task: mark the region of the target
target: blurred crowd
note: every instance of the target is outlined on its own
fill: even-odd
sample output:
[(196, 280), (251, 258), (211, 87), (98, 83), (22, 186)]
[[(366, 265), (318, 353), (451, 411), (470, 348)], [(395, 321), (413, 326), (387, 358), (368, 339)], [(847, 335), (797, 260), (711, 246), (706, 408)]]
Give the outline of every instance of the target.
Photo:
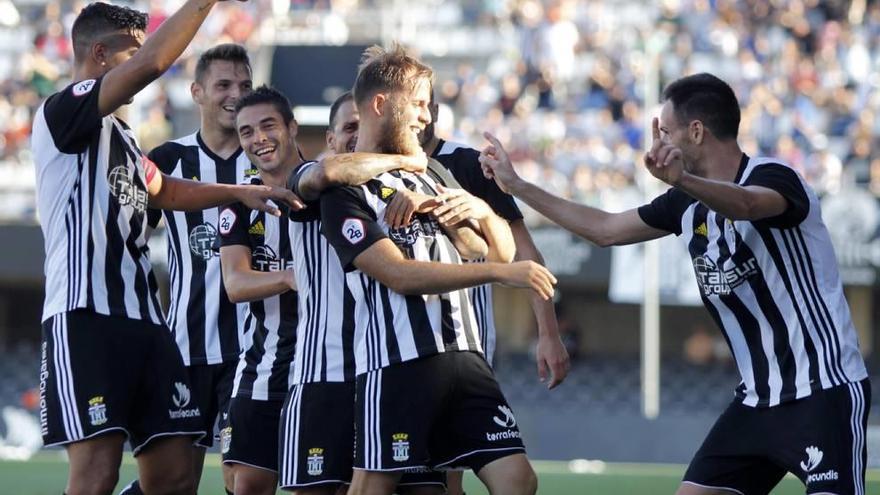
[[(641, 201), (641, 159), (646, 119), (658, 111), (650, 105), (660, 87), (682, 75), (707, 70), (731, 82), (743, 105), (741, 140), (747, 153), (776, 155), (799, 169), (822, 195), (850, 187), (866, 187), (880, 196), (880, 119), (874, 118), (880, 107), (880, 3), (870, 0), (664, 0), (647, 3), (635, 0), (429, 0), (421, 8), (425, 15), (406, 17), (412, 23), (446, 22), (458, 29), (490, 30), (499, 33), (487, 57), (449, 57), (453, 64), (438, 64), (437, 97), (444, 107), (441, 133), (479, 148), (483, 130), (500, 135), (525, 176), (562, 195), (581, 202), (622, 209)], [(20, 190), (34, 187), (28, 147), (31, 118), (41, 99), (69, 81), (72, 58), (68, 29), (82, 2), (30, 2), (24, 5), (0, 0), (0, 99), (0, 212), (32, 218), (33, 204), (19, 197)], [(331, 14), (352, 24), (361, 9), (390, 11), (411, 8), (412, 4), (395, 0), (262, 0), (221, 4), (173, 72), (149, 89), (133, 122), (146, 150), (175, 134), (174, 80), (189, 78), (195, 55), (206, 47), (226, 40), (253, 47), (268, 24), (279, 30), (278, 14), (291, 16)], [(181, 0), (150, 0), (129, 3), (150, 11), (152, 31)], [(15, 16), (3, 14), (12, 4)]]

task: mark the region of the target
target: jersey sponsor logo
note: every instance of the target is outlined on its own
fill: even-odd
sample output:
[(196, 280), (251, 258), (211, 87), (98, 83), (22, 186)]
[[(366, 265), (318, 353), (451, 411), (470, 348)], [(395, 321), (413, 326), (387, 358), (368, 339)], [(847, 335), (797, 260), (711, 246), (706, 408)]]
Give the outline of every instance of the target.
[(397, 462), (406, 462), (409, 458), (409, 452), (410, 444), (408, 440), (408, 434), (404, 433), (394, 433), (392, 436), (392, 446), (393, 454), (392, 459)]
[(354, 218), (348, 218), (344, 220), (342, 227), (342, 233), (345, 239), (349, 241), (352, 244), (357, 244), (363, 240), (366, 235), (364, 223), (360, 219)]
[(103, 396), (95, 396), (88, 400), (89, 407), (88, 412), (91, 425), (96, 426), (100, 426), (107, 422), (107, 411)]
[(440, 232), (441, 228), (439, 224), (436, 220), (425, 215), (418, 215), (414, 217), (409, 225), (399, 228), (389, 229), (388, 234), (389, 238), (399, 247), (411, 247), (422, 237), (434, 237)]
[(175, 390), (172, 394), (172, 401), (177, 410), (170, 409), (168, 412), (171, 419), (176, 419), (196, 417), (200, 417), (200, 411), (198, 407), (184, 409), (190, 404), (191, 398), (191, 394), (189, 389), (186, 384), (179, 382), (174, 383)]
[(307, 473), (311, 476), (320, 476), (323, 472), (324, 452), (324, 448), (308, 448), (307, 467)]
[(217, 229), (211, 224), (207, 222), (194, 227), (189, 234), (189, 245), (191, 250), (194, 255), (206, 261), (210, 260), (215, 254), (214, 247), (217, 236)]
[(493, 416), (493, 420), (495, 423), (503, 428), (512, 428), (516, 427), (516, 421), (512, 411), (508, 406), (504, 405), (500, 405), (497, 407), (503, 416), (503, 419), (497, 416)]
[(236, 222), (237, 216), (233, 210), (229, 208), (225, 208), (221, 213), (218, 220), (219, 230), (221, 234), (225, 235), (230, 233), (232, 229)]
[(504, 431), (498, 432), (486, 432), (486, 437), (487, 441), (496, 442), (496, 441), (521, 438), (521, 433), (517, 430), (509, 429)]
[(729, 295), (736, 288), (758, 273), (758, 262), (754, 257), (747, 260), (726, 270), (719, 269), (715, 263), (706, 255), (696, 257), (692, 260), (698, 285), (705, 296), (717, 295), (722, 296)]
[(41, 435), (48, 435), (48, 414), (46, 396), (49, 374), (48, 370), (47, 347), (47, 342), (43, 341), (41, 348), (41, 361), (40, 374), (39, 397)]
[(89, 79), (78, 82), (72, 87), (72, 92), (74, 96), (80, 97), (91, 92), (94, 87), (96, 83), (96, 79)]
[(294, 265), (293, 260), (286, 260), (278, 257), (271, 247), (263, 245), (256, 248), (252, 251), (252, 268), (259, 271), (268, 272), (274, 272), (289, 269), (293, 269)]
[(251, 225), (248, 231), (248, 233), (252, 235), (265, 236), (265, 228), (263, 222), (258, 220), (255, 224)]
[(146, 210), (148, 201), (148, 194), (146, 190), (140, 188), (134, 179), (133, 171), (129, 169), (126, 165), (120, 165), (113, 168), (108, 175), (108, 181), (111, 192), (121, 206), (131, 206), (137, 211), (142, 213)]

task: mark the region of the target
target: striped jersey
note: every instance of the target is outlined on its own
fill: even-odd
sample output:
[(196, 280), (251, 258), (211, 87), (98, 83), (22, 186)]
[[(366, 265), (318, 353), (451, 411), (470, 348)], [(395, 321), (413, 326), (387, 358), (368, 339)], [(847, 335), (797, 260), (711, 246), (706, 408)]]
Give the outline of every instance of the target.
[[(188, 212), (164, 210), (149, 210), (150, 224), (155, 228), (160, 217), (164, 217), (168, 239), (167, 246), (170, 282), (170, 303), (166, 318), (186, 365), (201, 365), (237, 361), (244, 343), (244, 305), (236, 305), (230, 302), (222, 282), (219, 256), (214, 247), (217, 236), (218, 207), (204, 210)], [(151, 151), (148, 155), (165, 174), (173, 177), (195, 180), (208, 183), (239, 184), (257, 172), (241, 148), (225, 160), (208, 149), (197, 132), (182, 138), (165, 143)]]
[(434, 218), (427, 214), (416, 214), (408, 226), (391, 229), (384, 219), (385, 209), (398, 189), (405, 187), (423, 194), (437, 195), (437, 182), (431, 175), (395, 171), (382, 174), (359, 187), (341, 187), (329, 190), (320, 197), (322, 231), (334, 248), (346, 273), (346, 280), (355, 300), (357, 320), (369, 322), (364, 332), (355, 335), (356, 373), (360, 374), (394, 364), (440, 353), (454, 351), (483, 352), (469, 291), (459, 290), (437, 295), (401, 295), (356, 269), (352, 262), (357, 256), (377, 241), (387, 238), (394, 242), (407, 258), (416, 260), (460, 264), (462, 260), (452, 242)]
[[(321, 201), (309, 202), (306, 209), (290, 213), (294, 264), (299, 306), (299, 317), (294, 365), (294, 383), (354, 381), (355, 375), (355, 356), (354, 341), (356, 333), (363, 333), (367, 319), (355, 320), (355, 300), (346, 283), (346, 278), (336, 252), (321, 231)], [(299, 179), (316, 162), (310, 162), (299, 167), (296, 172), (294, 192), (298, 192), (297, 188)]]
[(863, 380), (867, 375), (858, 345), (857, 336), (844, 295), (830, 238), (822, 219), (818, 197), (793, 169), (771, 158), (750, 158), (744, 155), (735, 182), (743, 186), (755, 185), (770, 188), (782, 194), (788, 202), (787, 210), (779, 216), (755, 221), (730, 221), (674, 187), (637, 211), (648, 225), (674, 233), (684, 242), (692, 260), (697, 281), (704, 304), (722, 331), (732, 351), (742, 379), (735, 395), (747, 406), (768, 407), (810, 395), (814, 391)]
[[(251, 338), (249, 347), (242, 353), (236, 372), (232, 396), (249, 398), (255, 400), (283, 400), (292, 384), (292, 362), (294, 357), (297, 321), (297, 293), (292, 290), (257, 301), (253, 301), (245, 305), (244, 325)], [(218, 226), (221, 246), (243, 245), (251, 250), (251, 268), (256, 271), (267, 272), (293, 269), (290, 221), (284, 217), (276, 217), (257, 210), (251, 210), (240, 202), (221, 209)], [(260, 179), (254, 178), (252, 184), (261, 184)]]
[[(463, 189), (485, 201), (499, 216), (510, 222), (517, 220), (522, 220), (523, 216), (513, 197), (501, 190), (493, 180), (487, 178), (483, 175), (481, 165), (478, 160), (480, 152), (466, 145), (440, 140), (431, 156), (449, 170)], [(496, 345), (496, 333), (494, 316), (492, 284), (486, 284), (469, 289), (487, 361), (492, 364)]]
[(57, 313), (86, 308), (100, 314), (112, 315), (164, 324), (157, 296), (157, 284), (152, 271), (147, 244), (147, 213), (148, 196), (145, 173), (146, 159), (139, 149), (132, 131), (122, 120), (112, 115), (100, 116), (98, 101), (102, 78), (79, 81), (52, 95), (40, 106), (34, 118), (31, 144), (34, 158), (37, 183), (37, 207), (45, 242), (46, 295), (42, 317), (44, 321)]

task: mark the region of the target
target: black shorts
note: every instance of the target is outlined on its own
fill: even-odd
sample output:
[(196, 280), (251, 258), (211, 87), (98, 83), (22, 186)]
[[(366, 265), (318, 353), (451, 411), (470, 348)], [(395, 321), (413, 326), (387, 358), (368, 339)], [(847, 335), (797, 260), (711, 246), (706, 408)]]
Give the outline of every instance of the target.
[[(353, 464), (355, 384), (351, 382), (322, 382), (293, 385), (281, 413), (279, 450), (280, 468), (280, 487), (285, 490), (328, 484), (346, 484), (351, 482)], [(398, 486), (440, 485), (445, 487), (445, 477), (442, 473), (426, 470), (415, 470), (403, 474)]]
[(476, 472), (493, 460), (525, 451), (514, 415), (484, 358), (475, 352), (448, 352), (382, 368), (357, 377), (355, 468), (373, 471), (395, 471), (416, 468), (448, 469), (453, 468), (469, 468)]
[(192, 387), (193, 402), (203, 413), (200, 417), (200, 428), (208, 433), (197, 443), (199, 447), (212, 448), (215, 437), (215, 433), (226, 426), (226, 417), (232, 392), (238, 361), (229, 362), (209, 365), (193, 365), (186, 367)]
[(87, 310), (55, 314), (42, 324), (42, 354), (40, 378), (41, 429), (45, 446), (68, 444), (115, 431), (125, 433), (136, 456), (154, 438), (171, 435), (190, 435), (200, 439), (205, 433), (200, 424), (201, 409), (194, 403), (183, 361), (167, 327), (146, 321), (103, 315)]
[(769, 408), (753, 408), (734, 401), (718, 419), (692, 461), (684, 477), (684, 482), (701, 486), (722, 488), (748, 495), (769, 493), (788, 471), (804, 481), (808, 493), (831, 493), (863, 495), (865, 491), (866, 427), (870, 403), (870, 385), (867, 378), (859, 382), (814, 392), (808, 397)]
[(255, 400), (244, 397), (231, 398), (228, 411), (228, 424), (221, 430), (220, 439), (223, 463), (242, 464), (278, 473), (279, 421), (284, 400)]

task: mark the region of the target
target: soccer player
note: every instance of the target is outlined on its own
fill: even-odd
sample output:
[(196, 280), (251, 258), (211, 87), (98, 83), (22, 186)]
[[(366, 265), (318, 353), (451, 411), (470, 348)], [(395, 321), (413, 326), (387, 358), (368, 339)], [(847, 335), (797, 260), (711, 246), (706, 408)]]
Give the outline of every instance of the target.
[[(293, 266), (293, 253), (298, 242), (288, 219), (270, 216), (239, 203), (222, 209), (220, 216), (220, 250), (224, 284), (233, 302), (249, 302), (244, 321), (252, 337), (252, 343), (238, 363), (228, 414), (228, 425), (221, 431), (221, 447), (224, 465), (231, 468), (235, 495), (274, 494), (278, 483), (278, 459), (279, 419), (283, 403), (291, 384), (297, 322), (297, 297)], [(259, 171), (259, 176), (251, 179), (251, 183), (283, 187), (293, 170), (301, 164), (296, 143), (297, 126), (288, 99), (273, 89), (262, 87), (241, 98), (235, 108), (235, 124), (245, 153)]]
[[(384, 209), (399, 187), (411, 188), (421, 194), (437, 196), (443, 188), (429, 173), (414, 174), (396, 171), (382, 174), (360, 187), (340, 187), (328, 190), (321, 197), (322, 229), (339, 257), (356, 307), (367, 309), (356, 321), (368, 321), (365, 331), (356, 335), (356, 432), (355, 471), (349, 494), (391, 494), (404, 470), (415, 468), (471, 467), (494, 494), (535, 494), (537, 480), (528, 461), (513, 414), (485, 360), (467, 288), (494, 281), (534, 289), (545, 298), (551, 298), (555, 279), (545, 268), (529, 260), (510, 264), (493, 262), (463, 265), (459, 250), (474, 258), (486, 255), (489, 248), (484, 244), (482, 252), (470, 236), (476, 231), (497, 229), (487, 222), (507, 224), (490, 213), (474, 213), (481, 221), (441, 225), (440, 220), (424, 213), (415, 215), (409, 225), (394, 230), (384, 219)], [(398, 46), (387, 52), (375, 46), (366, 52), (353, 91), (360, 118), (357, 150), (415, 155), (421, 152), (417, 136), (431, 120), (428, 108), (432, 71)]]
[[(333, 495), (351, 480), (353, 459), (351, 446), (354, 441), (355, 401), (355, 333), (367, 323), (367, 319), (357, 320), (351, 289), (347, 287), (344, 272), (336, 254), (321, 231), (321, 203), (317, 200), (321, 191), (332, 186), (361, 184), (382, 173), (400, 168), (414, 172), (424, 172), (427, 159), (424, 154), (413, 156), (361, 153), (353, 153), (357, 137), (359, 117), (351, 93), (347, 92), (340, 96), (331, 107), (327, 139), (329, 156), (319, 163), (307, 163), (300, 167), (291, 181), (293, 188), (307, 196), (307, 208), (290, 216), (295, 221), (291, 228), (299, 242), (295, 245), (294, 262), (299, 287), (300, 319), (297, 331), (297, 348), (294, 364), (294, 383), (283, 411), (281, 430), (281, 487), (298, 494)], [(397, 488), (401, 494), (443, 494), (443, 473), (429, 472), (405, 473)]]
[(202, 411), (193, 401), (182, 359), (162, 317), (146, 244), (147, 208), (199, 210), (236, 200), (279, 215), (278, 208), (265, 202), (269, 198), (300, 207), (292, 193), (280, 188), (210, 185), (165, 176), (141, 152), (129, 127), (112, 113), (129, 102), (136, 93), (167, 70), (191, 40), (215, 3), (211, 0), (188, 0), (145, 42), (146, 15), (130, 9), (98, 2), (88, 5), (79, 14), (72, 29), (75, 62), (74, 83), (47, 98), (34, 117), (32, 143), (37, 179), (37, 198), (46, 251), (46, 297), (43, 314), (41, 381), (42, 398), (41, 425), (45, 445), (65, 445), (69, 456), (68, 494), (110, 494), (117, 482), (124, 441), (130, 440), (144, 491), (155, 493), (192, 493), (192, 441), (204, 435), (197, 421)]
[[(420, 136), (420, 143), (425, 152), (449, 170), (463, 189), (486, 202), (493, 211), (508, 221), (515, 243), (517, 259), (530, 259), (543, 265), (544, 261), (524, 223), (522, 214), (512, 197), (500, 190), (495, 182), (483, 175), (479, 159), (480, 151), (461, 144), (445, 141), (435, 134), (435, 130), (439, 107), (434, 99), (433, 92), (430, 107), (432, 119)], [(570, 366), (568, 352), (560, 340), (554, 305), (532, 293), (531, 304), (538, 325), (538, 339), (536, 353), (538, 376), (542, 382), (546, 380), (549, 371), (548, 389), (552, 389), (564, 380)], [(476, 318), (488, 363), (493, 364), (496, 344), (496, 333), (493, 306), (492, 284), (487, 284), (470, 289)], [(451, 495), (463, 494), (461, 471), (448, 471), (447, 478), (448, 490)], [(439, 215), (458, 207), (459, 203), (449, 202), (435, 212)], [(401, 194), (396, 197), (388, 209), (394, 216), (398, 201), (406, 201), (406, 196)], [(407, 223), (414, 209), (410, 207), (400, 216), (403, 223)]]
[(773, 158), (748, 157), (736, 143), (741, 113), (733, 89), (711, 74), (699, 74), (676, 80), (665, 89), (661, 116), (653, 121), (653, 145), (643, 161), (651, 174), (673, 187), (643, 207), (615, 214), (563, 200), (518, 177), (500, 143), (489, 134), (490, 145), (481, 153), (481, 162), (501, 187), (567, 229), (601, 246), (628, 244), (674, 234), (682, 239), (691, 257), (703, 302), (729, 342), (742, 378), (731, 406), (721, 415), (695, 455), (678, 490), (678, 495), (700, 495), (728, 493), (768, 494), (788, 471), (803, 480), (809, 493), (864, 493), (866, 423), (870, 402), (870, 385), (843, 290), (830, 238), (822, 221), (818, 196), (791, 167)]
[[(198, 489), (206, 450), (213, 445), (215, 421), (226, 412), (239, 355), (243, 349), (244, 319), (230, 300), (221, 281), (220, 262), (213, 247), (217, 236), (218, 207), (202, 211), (191, 212), (149, 210), (149, 224), (154, 228), (164, 216), (168, 236), (167, 253), (171, 272), (170, 306), (166, 320), (174, 335), (189, 376), (193, 401), (201, 411), (201, 428), (209, 433), (194, 446), (194, 482)], [(200, 112), (200, 129), (188, 136), (165, 143), (151, 151), (148, 156), (165, 175), (221, 184), (241, 184), (255, 172), (247, 155), (243, 153), (235, 130), (234, 107), (238, 99), (252, 90), (250, 61), (245, 48), (234, 44), (222, 44), (204, 52), (197, 61), (191, 92)], [(141, 493), (135, 480), (121, 495), (133, 495)], [(232, 486), (228, 471), (224, 464), (224, 476), (227, 488)]]

